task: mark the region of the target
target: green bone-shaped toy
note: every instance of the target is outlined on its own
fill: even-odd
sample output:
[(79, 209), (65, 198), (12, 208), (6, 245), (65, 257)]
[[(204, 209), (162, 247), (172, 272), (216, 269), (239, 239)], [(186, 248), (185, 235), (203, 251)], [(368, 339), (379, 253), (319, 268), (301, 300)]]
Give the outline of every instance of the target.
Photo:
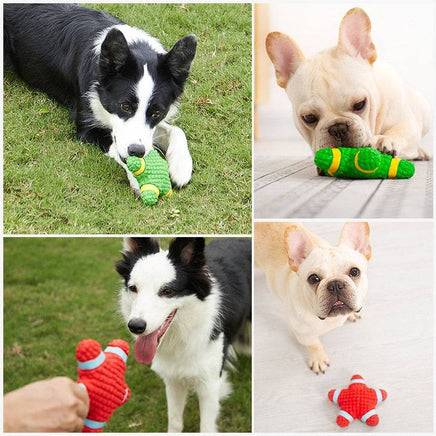
[(153, 205), (157, 202), (159, 197), (168, 197), (173, 193), (169, 175), (168, 164), (166, 160), (162, 158), (158, 151), (153, 149), (145, 157), (141, 158), (134, 156), (129, 156), (126, 163), (128, 168), (133, 174), (139, 184), (141, 192), (141, 198), (146, 205)]
[(328, 175), (341, 178), (377, 179), (392, 178), (403, 179), (413, 177), (415, 170), (414, 165), (407, 160), (394, 158), (377, 150), (370, 148), (353, 148), (340, 147), (336, 148), (327, 148), (318, 150), (315, 154), (315, 164)]

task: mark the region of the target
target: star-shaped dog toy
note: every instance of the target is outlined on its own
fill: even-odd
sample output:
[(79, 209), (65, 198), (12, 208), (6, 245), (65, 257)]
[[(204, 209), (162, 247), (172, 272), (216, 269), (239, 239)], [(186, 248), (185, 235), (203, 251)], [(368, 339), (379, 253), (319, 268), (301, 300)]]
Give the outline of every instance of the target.
[(333, 389), (329, 391), (328, 396), (331, 401), (339, 406), (340, 410), (336, 420), (337, 424), (341, 427), (347, 427), (354, 419), (358, 419), (370, 426), (375, 426), (380, 422), (375, 407), (387, 398), (387, 394), (386, 390), (369, 388), (366, 384), (363, 378), (359, 375), (353, 375), (351, 379), (350, 384), (347, 389)]

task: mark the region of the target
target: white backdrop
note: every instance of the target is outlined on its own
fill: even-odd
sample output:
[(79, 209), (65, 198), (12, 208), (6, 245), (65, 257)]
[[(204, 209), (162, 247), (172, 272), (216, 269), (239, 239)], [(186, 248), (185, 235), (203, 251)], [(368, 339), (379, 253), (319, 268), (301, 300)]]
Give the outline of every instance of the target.
[[(361, 7), (366, 11), (372, 22), (372, 38), (377, 50), (378, 57), (391, 63), (406, 82), (422, 92), (435, 107), (434, 101), (435, 63), (434, 2), (430, 1), (400, 2), (352, 1), (330, 2), (323, 3), (310, 1), (281, 3), (277, 2), (270, 3), (269, 18), (269, 31), (277, 30), (286, 33), (296, 41), (306, 56), (314, 54), (322, 49), (336, 45), (338, 36), (339, 25), (346, 12), (353, 7)], [(270, 69), (270, 79), (266, 86), (270, 86), (270, 102), (259, 107), (260, 134), (263, 139), (271, 136), (286, 138), (300, 136), (292, 124), (290, 104), (283, 89), (276, 86), (272, 64), (268, 60)], [(270, 117), (283, 119), (283, 130), (262, 128), (263, 123), (266, 127)], [(432, 135), (430, 131), (425, 140), (425, 144), (430, 145)]]

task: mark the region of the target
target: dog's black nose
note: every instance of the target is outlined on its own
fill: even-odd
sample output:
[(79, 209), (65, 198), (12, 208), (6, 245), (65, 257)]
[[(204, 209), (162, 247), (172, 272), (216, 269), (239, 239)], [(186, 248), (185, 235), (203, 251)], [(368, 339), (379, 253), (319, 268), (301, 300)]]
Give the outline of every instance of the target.
[(348, 131), (348, 127), (347, 124), (343, 123), (338, 123), (329, 127), (328, 130), (329, 134), (333, 137), (338, 140), (344, 140)]
[(132, 156), (143, 157), (145, 153), (145, 148), (143, 145), (139, 144), (133, 144), (129, 146), (128, 147), (128, 152), (129, 156)]
[(345, 287), (345, 285), (343, 282), (339, 281), (333, 281), (329, 283), (328, 282), (327, 289), (331, 294), (337, 295), (340, 295), (343, 291)]
[(130, 320), (128, 323), (128, 327), (131, 332), (135, 334), (140, 334), (144, 332), (146, 328), (146, 322), (143, 320), (139, 318), (137, 318)]

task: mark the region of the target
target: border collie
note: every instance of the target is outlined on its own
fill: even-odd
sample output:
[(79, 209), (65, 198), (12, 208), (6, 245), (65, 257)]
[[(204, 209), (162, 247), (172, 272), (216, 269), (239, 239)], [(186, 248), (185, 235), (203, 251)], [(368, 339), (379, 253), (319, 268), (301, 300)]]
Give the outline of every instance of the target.
[(129, 26), (107, 13), (71, 4), (4, 4), (4, 45), (5, 65), (12, 64), (20, 76), (30, 85), (43, 91), (62, 104), (71, 107), (71, 115), (76, 124), (76, 135), (79, 140), (98, 145), (105, 154), (113, 158), (126, 169), (131, 186), (139, 194), (139, 185), (124, 163), (129, 155), (142, 156), (150, 151), (154, 143), (165, 153), (172, 182), (180, 187), (189, 183), (192, 172), (192, 161), (184, 132), (179, 128), (168, 123), (177, 113), (178, 100), (183, 91), (196, 50), (196, 39), (194, 35), (187, 36), (178, 41), (168, 53), (158, 40), (139, 29)]
[(183, 428), (183, 413), (188, 389), (193, 389), (198, 395), (200, 410), (200, 432), (216, 432), (216, 421), (219, 411), (219, 400), (230, 392), (230, 385), (226, 379), (225, 364), (228, 359), (232, 343), (243, 327), (250, 328), (251, 314), (251, 241), (231, 238), (212, 241), (206, 246), (203, 238), (182, 238), (174, 239), (167, 251), (161, 249), (157, 241), (150, 238), (126, 238), (124, 244), (123, 259), (116, 264), (116, 269), (125, 281), (120, 294), (121, 311), (129, 329), (136, 338), (134, 352), (137, 362), (149, 365), (165, 382), (168, 409), (168, 432), (181, 432)]

